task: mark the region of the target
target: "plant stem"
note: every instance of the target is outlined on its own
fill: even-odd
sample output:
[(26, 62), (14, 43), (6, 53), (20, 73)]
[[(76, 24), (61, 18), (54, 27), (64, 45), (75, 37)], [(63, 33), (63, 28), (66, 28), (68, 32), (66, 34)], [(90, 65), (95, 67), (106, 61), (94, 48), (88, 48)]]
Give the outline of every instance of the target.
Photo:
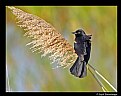
[(95, 73), (103, 79), (116, 93), (118, 91), (110, 84), (112, 83), (108, 83), (110, 82), (103, 77), (105, 76), (103, 76), (93, 67), (91, 66), (93, 65), (88, 64), (95, 72)]
[(107, 90), (98, 78), (94, 73), (93, 75), (93, 72), (89, 69), (91, 68), (88, 68), (90, 72), (96, 80), (101, 87), (104, 92), (107, 92)]
[(12, 91), (10, 89), (9, 79), (8, 72), (7, 63), (6, 65), (6, 76), (7, 80), (6, 83), (7, 81), (8, 91)]

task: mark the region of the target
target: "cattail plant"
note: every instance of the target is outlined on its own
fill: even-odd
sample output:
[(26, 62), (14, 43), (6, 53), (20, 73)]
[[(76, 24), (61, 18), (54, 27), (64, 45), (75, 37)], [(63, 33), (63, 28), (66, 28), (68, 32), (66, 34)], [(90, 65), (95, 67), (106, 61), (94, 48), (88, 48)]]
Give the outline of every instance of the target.
[[(44, 20), (43, 19), (32, 14), (27, 13), (19, 9), (12, 6), (8, 6), (8, 7), (16, 17), (17, 21), (17, 25), (23, 29), (25, 30), (25, 32), (24, 36), (31, 38), (31, 42), (28, 43), (27, 46), (32, 46), (29, 48), (33, 51), (31, 52), (36, 52), (40, 53), (41, 52), (43, 57), (44, 56), (49, 55), (49, 59), (53, 61), (51, 62), (54, 63), (58, 64), (57, 67), (64, 67), (64, 68), (74, 63), (77, 57), (77, 55), (74, 50), (73, 48), (65, 39), (52, 25), (48, 23)], [(101, 82), (96, 75), (100, 76), (114, 91), (118, 91), (100, 74), (95, 68), (93, 68), (89, 63), (89, 70), (94, 77), (95, 79), (101, 87), (103, 91), (107, 91), (107, 90), (103, 84)], [(90, 69), (94, 70), (94, 72), (93, 73)]]
[(50, 60), (52, 60), (52, 63), (55, 63), (59, 65), (60, 66), (56, 66), (59, 67), (63, 66), (64, 68), (75, 62), (76, 58), (77, 54), (76, 56), (74, 49), (73, 48), (63, 37), (52, 25), (48, 23), (44, 20), (32, 14), (27, 13), (21, 10), (14, 7), (7, 7), (11, 9), (13, 13), (16, 17), (18, 21), (17, 24), (17, 25), (22, 28), (27, 32), (23, 35), (31, 38), (31, 42), (26, 45), (30, 45), (31, 47), (32, 52), (36, 52), (40, 53), (41, 51), (42, 55), (42, 56), (46, 56), (48, 53), (49, 55)]

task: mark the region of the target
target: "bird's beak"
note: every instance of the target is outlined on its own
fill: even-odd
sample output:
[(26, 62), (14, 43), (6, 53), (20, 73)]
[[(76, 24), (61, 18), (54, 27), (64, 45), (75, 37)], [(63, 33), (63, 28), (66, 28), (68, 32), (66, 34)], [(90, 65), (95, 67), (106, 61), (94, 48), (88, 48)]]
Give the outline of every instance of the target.
[(76, 32), (72, 32), (72, 34), (76, 34)]
[(93, 35), (86, 35), (91, 37)]

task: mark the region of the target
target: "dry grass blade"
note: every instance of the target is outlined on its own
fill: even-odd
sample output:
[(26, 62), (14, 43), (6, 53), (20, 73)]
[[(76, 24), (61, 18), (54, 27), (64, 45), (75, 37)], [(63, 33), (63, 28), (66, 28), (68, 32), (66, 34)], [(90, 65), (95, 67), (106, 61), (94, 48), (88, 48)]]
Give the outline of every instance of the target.
[(17, 8), (10, 6), (8, 6), (9, 10), (10, 8), (12, 12), (16, 17), (18, 21), (17, 23), (19, 27), (23, 28), (23, 29), (27, 32), (23, 35), (28, 37), (31, 38), (31, 42), (26, 45), (30, 45), (33, 47), (29, 48), (33, 51), (31, 52), (41, 52), (44, 54), (41, 56), (44, 56), (48, 54), (49, 54), (50, 61), (51, 59), (54, 64), (54, 62), (60, 65), (61, 66), (67, 67), (69, 65), (74, 63), (76, 59), (77, 55), (76, 55), (74, 50), (73, 48), (63, 37), (52, 25), (48, 23), (44, 20), (36, 16), (25, 12)]

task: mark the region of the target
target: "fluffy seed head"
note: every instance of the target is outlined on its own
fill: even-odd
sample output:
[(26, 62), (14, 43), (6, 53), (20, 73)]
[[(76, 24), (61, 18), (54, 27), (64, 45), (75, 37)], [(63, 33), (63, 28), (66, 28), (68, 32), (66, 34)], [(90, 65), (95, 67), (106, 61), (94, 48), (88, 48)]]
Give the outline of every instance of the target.
[(76, 55), (74, 50), (73, 48), (64, 38), (52, 25), (48, 23), (44, 20), (39, 17), (36, 16), (32, 14), (27, 13), (17, 8), (10, 6), (7, 7), (10, 9), (11, 9), (12, 13), (16, 16), (17, 20), (17, 25), (25, 30), (25, 32), (24, 36), (31, 38), (31, 43), (30, 41), (27, 45), (33, 46), (30, 48), (32, 51), (33, 52), (39, 52), (43, 53), (42, 56), (46, 56), (48, 53), (49, 55), (50, 60), (52, 60), (52, 63), (56, 63), (60, 66), (68, 67), (67, 66), (74, 63), (76, 59), (77, 55)]

